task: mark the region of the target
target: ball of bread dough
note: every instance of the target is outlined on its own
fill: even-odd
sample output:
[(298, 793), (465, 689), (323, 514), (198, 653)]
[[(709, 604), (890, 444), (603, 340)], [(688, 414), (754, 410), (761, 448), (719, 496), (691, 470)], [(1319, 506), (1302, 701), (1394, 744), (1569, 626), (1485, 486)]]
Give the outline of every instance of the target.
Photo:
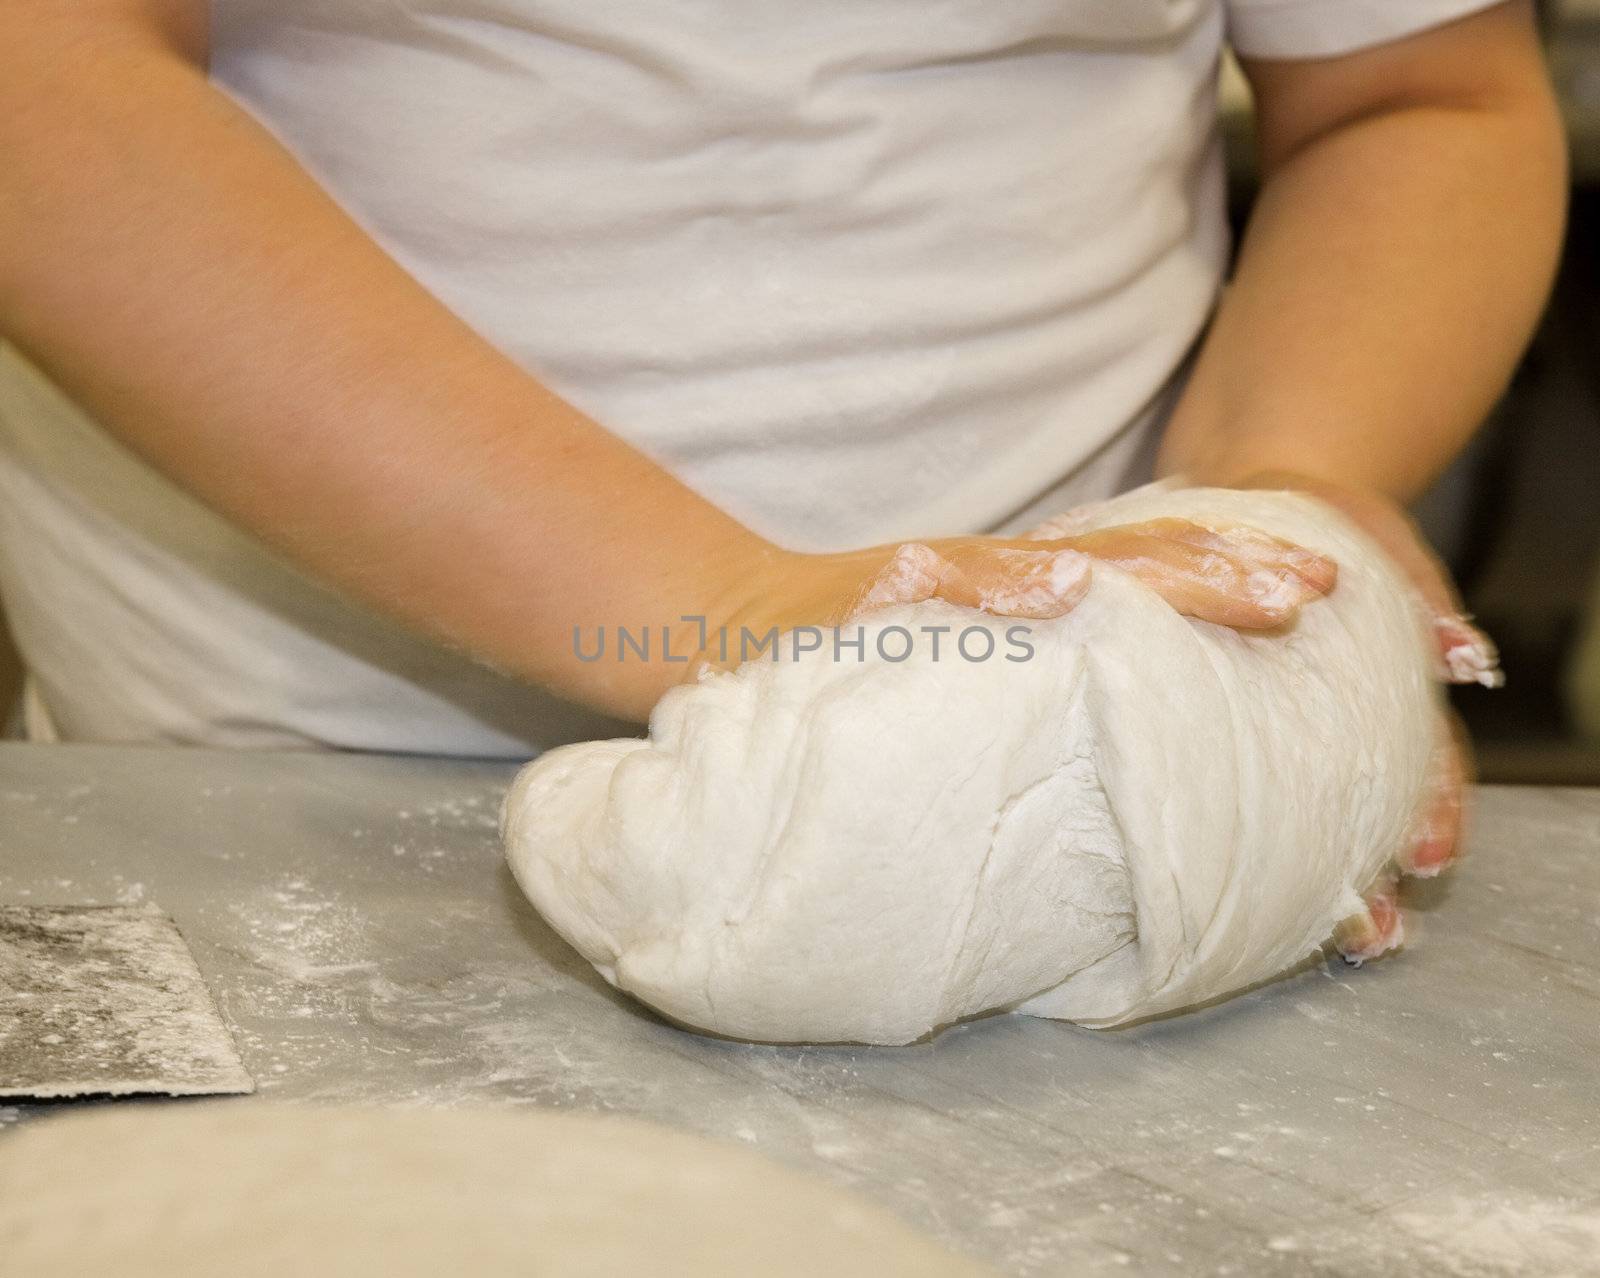
[(232, 1102), (92, 1111), (37, 1121), (0, 1140), (0, 1271), (30, 1278), (115, 1275), (119, 1278), (268, 1278), (336, 1274), (344, 1278), (606, 1278), (634, 1274), (679, 1278), (734, 1275), (974, 1278), (989, 1271), (943, 1250), (882, 1209), (827, 1183), (785, 1169), (753, 1152), (637, 1121), (588, 1115), (496, 1111), (347, 1110)]
[[(1078, 521), (1084, 529), (1174, 515), (1211, 526), (1246, 523), (1336, 559), (1339, 584), (1280, 631), (1247, 633), (1182, 617), (1134, 578), (1100, 563), (1084, 600), (1062, 619), (1023, 623), (1031, 656), (1018, 661), (1016, 623), (931, 601), (867, 617), (863, 660), (850, 651), (757, 661), (670, 692), (652, 714), (649, 738), (565, 746), (529, 764), (506, 799), (503, 824), (510, 866), (541, 914), (610, 981), (679, 1023), (752, 1040), (905, 1043), (962, 1018), (1001, 1008), (1104, 1026), (1190, 1006), (1267, 979), (1314, 952), (1400, 847), (1425, 791), (1437, 699), (1425, 625), (1409, 589), (1377, 547), (1328, 507), (1292, 493), (1146, 489), (1093, 508)], [(946, 626), (937, 654), (925, 628)], [(903, 643), (896, 626), (918, 638), (903, 661)]]

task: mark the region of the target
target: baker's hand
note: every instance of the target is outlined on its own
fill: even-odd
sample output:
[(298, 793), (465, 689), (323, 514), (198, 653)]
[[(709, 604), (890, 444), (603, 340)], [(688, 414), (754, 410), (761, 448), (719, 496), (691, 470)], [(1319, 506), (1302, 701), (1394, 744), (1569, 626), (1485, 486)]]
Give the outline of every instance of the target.
[(1183, 614), (1244, 630), (1273, 628), (1293, 620), (1301, 605), (1331, 590), (1337, 573), (1332, 561), (1250, 528), (1209, 529), (1182, 519), (1161, 519), (1066, 535), (1024, 538), (966, 537), (902, 543), (843, 553), (775, 556), (744, 580), (721, 620), (725, 633), (763, 635), (772, 630), (837, 626), (882, 608), (937, 599), (1003, 617), (1041, 620), (1065, 615), (1087, 593), (1095, 560), (1111, 563), (1141, 580)]
[[(1497, 686), (1502, 680), (1493, 643), (1470, 622), (1447, 571), (1398, 503), (1381, 494), (1288, 472), (1268, 471), (1245, 478), (1236, 487), (1300, 491), (1334, 506), (1383, 548), (1414, 586), (1437, 639), (1438, 674), (1442, 681)], [(1397, 947), (1403, 939), (1403, 919), (1397, 903), (1398, 876), (1432, 877), (1443, 871), (1457, 856), (1462, 832), (1465, 789), (1470, 777), (1470, 751), (1466, 736), (1454, 714), (1442, 709), (1438, 720), (1432, 779), (1413, 829), (1396, 858), (1395, 871), (1384, 875), (1366, 895), (1367, 911), (1342, 923), (1336, 934), (1336, 945), (1347, 960), (1357, 964)]]

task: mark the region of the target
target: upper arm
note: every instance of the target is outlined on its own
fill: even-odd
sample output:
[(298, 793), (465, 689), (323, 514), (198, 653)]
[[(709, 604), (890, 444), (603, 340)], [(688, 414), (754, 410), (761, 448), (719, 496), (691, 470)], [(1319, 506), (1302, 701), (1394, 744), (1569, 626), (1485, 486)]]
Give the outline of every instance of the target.
[(1401, 39), (1335, 57), (1296, 59), (1241, 58), (1241, 65), (1255, 95), (1257, 131), (1264, 173), (1271, 171), (1310, 142), (1339, 126), (1386, 111), (1422, 107), (1468, 110), (1527, 111), (1547, 124), (1555, 118), (1554, 102), (1540, 48), (1531, 0), (1508, 1)]
[(31, 49), (54, 50), (89, 39), (147, 41), (162, 47), (203, 68), (209, 57), (209, 0), (6, 0), (0, 11), (0, 48), (8, 47), (25, 58)]

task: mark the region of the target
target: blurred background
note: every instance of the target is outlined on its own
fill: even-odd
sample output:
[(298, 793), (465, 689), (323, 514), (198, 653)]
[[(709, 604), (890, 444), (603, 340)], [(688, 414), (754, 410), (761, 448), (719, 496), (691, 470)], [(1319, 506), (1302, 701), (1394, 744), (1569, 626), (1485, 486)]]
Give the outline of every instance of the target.
[[(1569, 237), (1554, 297), (1544, 322), (1505, 399), (1473, 446), (1418, 505), (1416, 514), (1462, 585), (1470, 609), (1500, 646), (1508, 681), (1502, 690), (1456, 689), (1452, 695), (1475, 737), (1480, 777), (1487, 781), (1600, 785), (1600, 0), (1547, 0), (1541, 6), (1553, 72), (1563, 103), (1574, 161)], [(1234, 215), (1241, 223), (1253, 199), (1255, 184), (1248, 90), (1232, 68), (1224, 78), (1223, 113), (1230, 158)], [(18, 689), (19, 670), (0, 615), (0, 710), (11, 705)]]
[[(1571, 146), (1573, 177), (1569, 233), (1555, 292), (1545, 320), (1504, 400), (1470, 449), (1415, 508), (1418, 518), (1457, 576), (1470, 610), (1501, 648), (1507, 686), (1498, 690), (1454, 689), (1451, 696), (1473, 733), (1481, 780), (1600, 785), (1600, 0), (1547, 0), (1541, 7), (1553, 73), (1563, 106)], [(1248, 90), (1231, 67), (1224, 81), (1223, 102), (1235, 219), (1243, 221), (1255, 191)]]

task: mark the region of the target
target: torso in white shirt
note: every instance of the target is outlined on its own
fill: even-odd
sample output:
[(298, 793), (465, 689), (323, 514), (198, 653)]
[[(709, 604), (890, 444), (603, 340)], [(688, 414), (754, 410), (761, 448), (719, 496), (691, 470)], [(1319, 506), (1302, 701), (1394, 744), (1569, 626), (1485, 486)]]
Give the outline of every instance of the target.
[[(1106, 495), (1142, 476), (1163, 394), (1207, 319), (1227, 254), (1214, 85), (1227, 20), (1271, 52), (1383, 39), (1484, 0), (1389, 0), (1400, 21), (1353, 0), (739, 0), (216, 0), (212, 78), (275, 132), (352, 215), (434, 293), (531, 372), (761, 533), (799, 549), (841, 548), (912, 536), (1014, 527), (1043, 509)], [(30, 669), (30, 728), (36, 735), (245, 745), (310, 744), (468, 754), (515, 754), (612, 729), (400, 632), (305, 580), (125, 453), (11, 351), (0, 360), (0, 586)]]

